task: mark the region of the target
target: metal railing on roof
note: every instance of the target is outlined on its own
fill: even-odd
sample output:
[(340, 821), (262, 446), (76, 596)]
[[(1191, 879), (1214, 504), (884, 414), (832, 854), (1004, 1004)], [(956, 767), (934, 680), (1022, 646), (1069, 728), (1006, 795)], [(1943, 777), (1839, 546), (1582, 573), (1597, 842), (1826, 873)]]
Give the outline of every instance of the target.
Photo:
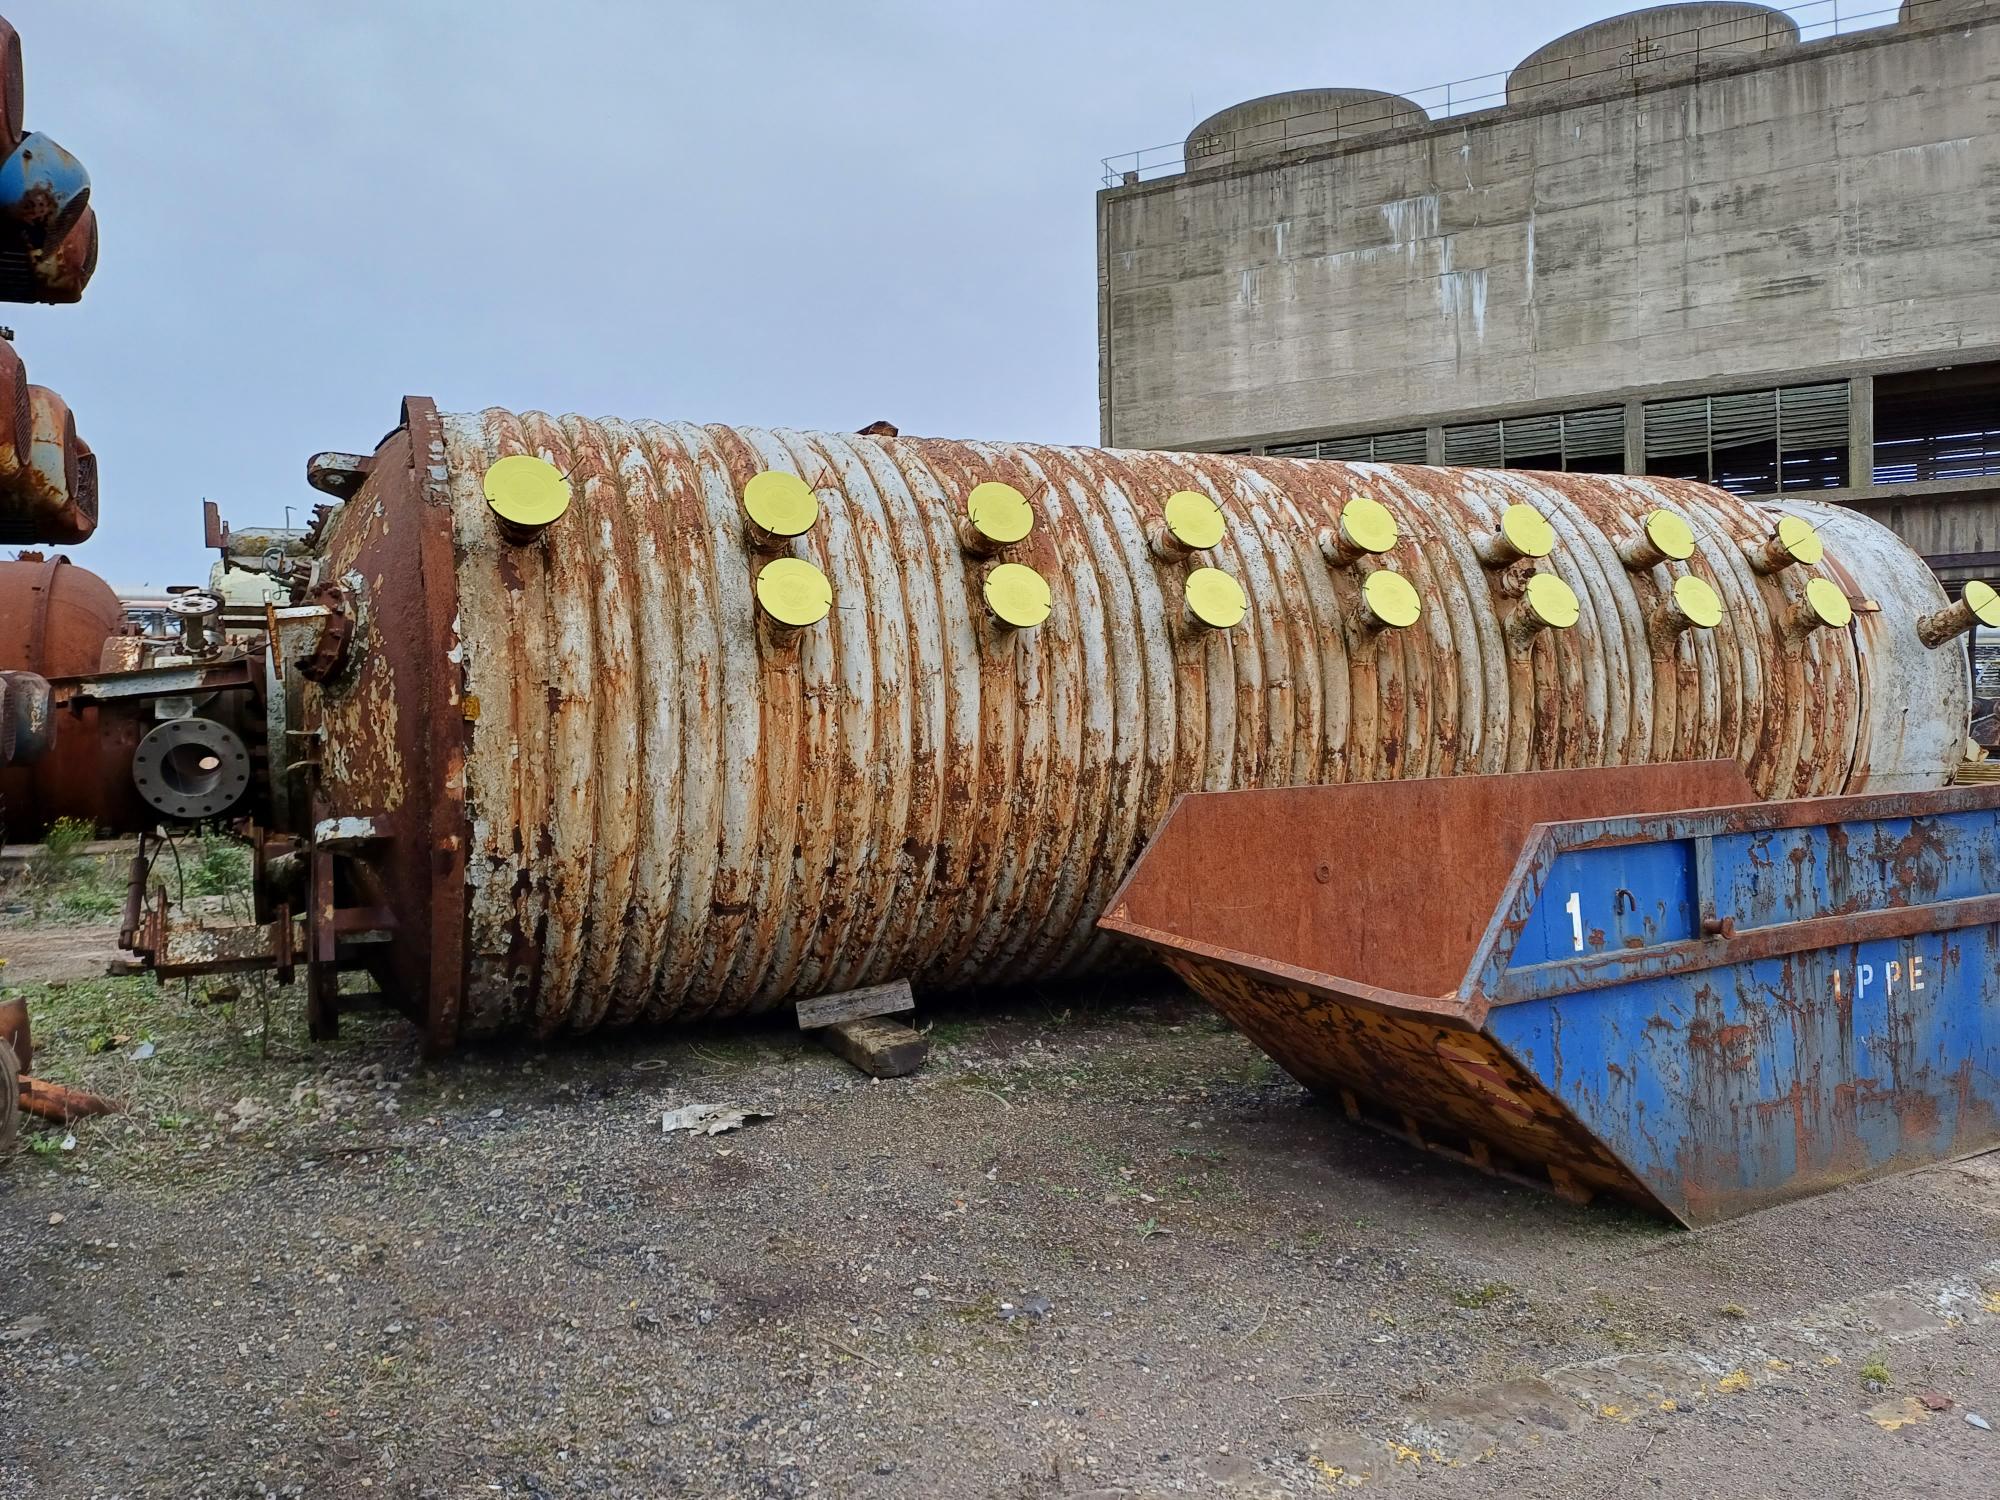
[[(1509, 104), (1508, 81), (1519, 67), (1381, 97), (1314, 109), (1299, 114), (1216, 134), (1101, 158), (1102, 184), (1111, 188), (1178, 174), (1208, 159), (1246, 150), (1267, 151), (1315, 145), (1409, 122), (1409, 104), (1423, 108), (1433, 122)], [(1655, 35), (1561, 60), (1564, 72), (1515, 89), (1529, 98), (1588, 93), (1615, 79), (1637, 83), (1663, 78), (1701, 77), (1703, 68), (1759, 50), (1769, 37), (1746, 30), (1746, 18), (1737, 18)], [(1800, 43), (1895, 25), (1901, 7), (1878, 0), (1809, 0), (1775, 9), (1796, 23)], [(1921, 25), (1925, 9), (1954, 0), (1910, 0), (1913, 21)]]

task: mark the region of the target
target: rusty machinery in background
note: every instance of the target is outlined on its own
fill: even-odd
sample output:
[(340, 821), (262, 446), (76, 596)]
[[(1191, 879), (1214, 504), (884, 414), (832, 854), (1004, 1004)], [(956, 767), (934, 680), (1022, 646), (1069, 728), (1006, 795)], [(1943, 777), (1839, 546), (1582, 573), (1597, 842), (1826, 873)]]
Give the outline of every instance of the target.
[(30, 554), (0, 565), (0, 661), (21, 666), (0, 675), (0, 747), (0, 784), (0, 821), (9, 840), (36, 840), (57, 818), (81, 818), (105, 833), (136, 834), (162, 824), (189, 826), (261, 813), (266, 805), (265, 645), (261, 628), (241, 629), (242, 611), (228, 612), (217, 595), (193, 588), (173, 593), (170, 634), (145, 636), (127, 623), (116, 595), (99, 577), (62, 559)]
[[(177, 594), (169, 632), (136, 634), (92, 575), (31, 553), (0, 567), (0, 812), (16, 838), (66, 814), (141, 835), (120, 942), (161, 977), (258, 970), (305, 980), (310, 1030), (331, 1036), (345, 1006), (388, 1004), (440, 1052), (473, 1038), (732, 1016), (897, 980), (929, 992), (1089, 973), (1153, 948), (1305, 1083), (1422, 1144), (1580, 1196), (1608, 1192), (1693, 1223), (1999, 1140), (2000, 791), (1948, 788), (1970, 721), (1965, 631), (2000, 622), (2000, 595), (1975, 583), (1956, 604), (1892, 532), (1851, 511), (1668, 480), (906, 439), (885, 423), (851, 435), (437, 410), (415, 397), (374, 454), (321, 453), (307, 477), (327, 497), (302, 537), (208, 525), (225, 564), (278, 578), (289, 597), (247, 618), (200, 589)], [(87, 175), (60, 147), (22, 131), (19, 39), (0, 21), (0, 297), (74, 301), (96, 262)], [(96, 466), (66, 410), (0, 341), (0, 541), (81, 541), (96, 524)], [(211, 928), (175, 909), (153, 876), (163, 837), (226, 823), (254, 848), (254, 920)], [(29, 1061), (25, 1016), (0, 1016), (0, 1074)], [(102, 1105), (21, 1084), (20, 1103), (62, 1115)]]
[[(937, 990), (1083, 972), (1114, 957), (1095, 921), (1178, 795), (1191, 791), (1727, 759), (1766, 800), (1943, 787), (1959, 759), (1969, 705), (1962, 632), (1991, 594), (1952, 606), (1916, 555), (1864, 516), (1809, 504), (1757, 504), (1682, 481), (1161, 454), (487, 414), (444, 416), (415, 398), (375, 455), (320, 455), (309, 476), (326, 493), (290, 603), (269, 616), (269, 821), (257, 824), (257, 922), (234, 928), (191, 927), (134, 882), (130, 945), (164, 976), (262, 967), (306, 975), (313, 1030), (332, 1032), (353, 970), (443, 1050), (471, 1037), (734, 1015), (890, 978)], [(1437, 860), (1478, 830), (1439, 830)]]
[[(31, 553), (0, 565), (0, 822), (10, 837), (39, 837), (54, 816), (74, 814), (108, 826), (130, 826), (133, 799), (127, 794), (117, 733), (100, 741), (98, 717), (87, 701), (62, 714), (50, 679), (95, 671), (120, 618), (109, 588), (87, 573)], [(96, 266), (98, 234), (88, 174), (76, 159), (47, 136), (24, 130), (24, 72), (20, 37), (0, 18), (0, 302), (65, 303), (78, 301)], [(30, 382), (9, 331), (0, 332), (0, 544), (75, 544), (90, 538), (98, 519), (98, 464), (61, 397)]]
[[(39, 132), (24, 132), (24, 74), (21, 41), (13, 26), (0, 18), (0, 302), (69, 303), (79, 300), (97, 265), (98, 233), (88, 174), (72, 154)], [(98, 479), (95, 455), (78, 436), (70, 409), (56, 393), (30, 383), (9, 335), (0, 345), (0, 544), (83, 542), (95, 531), (98, 509)]]

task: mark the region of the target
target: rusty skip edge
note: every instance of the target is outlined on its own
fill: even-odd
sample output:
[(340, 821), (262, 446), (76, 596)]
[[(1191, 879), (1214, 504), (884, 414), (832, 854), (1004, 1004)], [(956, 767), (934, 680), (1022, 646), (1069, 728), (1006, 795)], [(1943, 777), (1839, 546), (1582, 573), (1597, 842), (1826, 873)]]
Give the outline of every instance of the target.
[[(1641, 950), (1611, 949), (1538, 967), (1534, 988), (1506, 984), (1507, 955), (1542, 892), (1548, 865), (1557, 853), (1863, 821), (1912, 821), (1906, 842), (1915, 851), (1929, 841), (1924, 820), (1950, 814), (2000, 808), (2000, 785), (1966, 785), (1930, 791), (1751, 803), (1668, 813), (1536, 823), (1522, 845), (1508, 884), (1518, 892), (1514, 907), (1495, 911), (1459, 985), (1430, 995), (1389, 987), (1150, 925), (1131, 916), (1130, 891), (1162, 880), (1141, 858), (1098, 924), (1165, 957), (1230, 968), (1314, 995), (1381, 1011), (1407, 1012), (1456, 1028), (1478, 1030), (1495, 1002), (1608, 987), (1631, 980), (1895, 937), (2000, 921), (2000, 894), (1936, 904), (1911, 886), (1886, 908), (1837, 910), (1823, 916), (1738, 930), (1734, 924), (1687, 942)], [(1286, 788), (1324, 798), (1335, 809), (1348, 787)], [(1177, 798), (1176, 813), (1190, 796), (1221, 802), (1256, 794), (1216, 791)]]

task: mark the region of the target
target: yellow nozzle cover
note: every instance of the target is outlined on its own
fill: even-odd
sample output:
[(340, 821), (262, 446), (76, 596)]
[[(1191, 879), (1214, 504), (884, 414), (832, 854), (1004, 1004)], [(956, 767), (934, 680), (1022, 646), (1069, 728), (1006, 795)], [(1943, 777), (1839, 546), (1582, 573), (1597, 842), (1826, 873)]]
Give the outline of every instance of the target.
[(783, 557), (772, 560), (757, 573), (754, 590), (759, 604), (776, 622), (800, 629), (823, 620), (830, 611), (832, 592), (828, 577), (813, 563), (800, 558)]
[(490, 509), (502, 520), (516, 526), (541, 528), (564, 516), (573, 498), (570, 483), (554, 465), (534, 455), (516, 454), (500, 458), (485, 471), (481, 486)]

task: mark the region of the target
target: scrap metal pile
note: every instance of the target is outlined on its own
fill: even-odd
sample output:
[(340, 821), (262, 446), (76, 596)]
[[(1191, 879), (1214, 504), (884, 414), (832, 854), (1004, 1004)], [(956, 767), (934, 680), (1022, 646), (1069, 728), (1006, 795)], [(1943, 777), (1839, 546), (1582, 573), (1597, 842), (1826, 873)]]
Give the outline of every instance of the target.
[[(1300, 1079), (1423, 1144), (1580, 1195), (1611, 1192), (1694, 1221), (2000, 1139), (2000, 790), (1944, 790), (1959, 762), (1970, 708), (1963, 641), (1975, 619), (2000, 627), (2000, 596), (1973, 584), (1956, 603), (1892, 532), (1851, 511), (1799, 501), (1753, 502), (1687, 481), (910, 439), (535, 414), (445, 414), (413, 397), (373, 454), (321, 453), (307, 480), (327, 497), (304, 534), (232, 532), (210, 509), (207, 541), (283, 587), (283, 603), (233, 613), (211, 593), (183, 591), (171, 630), (134, 634), (102, 583), (55, 558), (0, 564), (0, 792), (14, 837), (73, 815), (140, 835), (122, 941), (161, 977), (263, 969), (303, 981), (316, 1036), (335, 1032), (343, 1008), (384, 1004), (408, 1016), (433, 1051), (473, 1038), (708, 1019), (904, 980), (921, 993), (1080, 974), (1159, 950)], [(95, 469), (56, 404), (30, 393), (0, 422), (0, 522), (58, 541), (95, 522)], [(254, 920), (206, 926), (170, 906), (152, 865), (163, 837), (226, 825), (255, 853)], [(86, 211), (15, 212), (37, 287), (67, 285)]]

